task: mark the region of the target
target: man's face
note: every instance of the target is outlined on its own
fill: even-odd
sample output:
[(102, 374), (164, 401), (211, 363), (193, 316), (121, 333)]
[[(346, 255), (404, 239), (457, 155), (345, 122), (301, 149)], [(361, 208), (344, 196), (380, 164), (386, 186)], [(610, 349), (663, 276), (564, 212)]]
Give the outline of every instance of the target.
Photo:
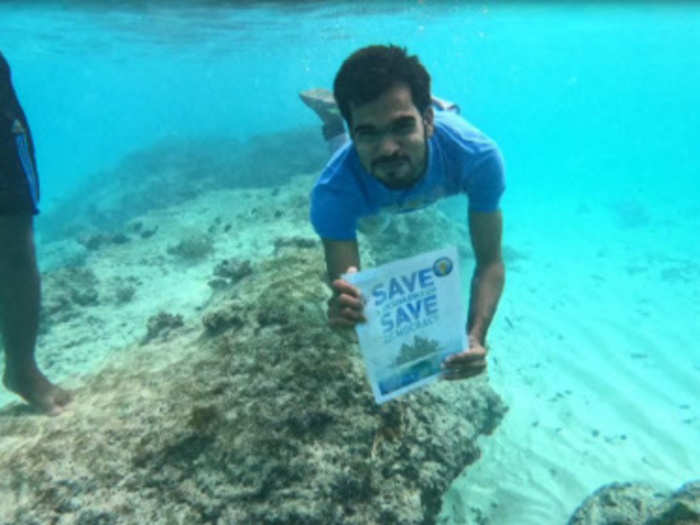
[(390, 189), (403, 189), (412, 186), (424, 175), (427, 162), (427, 141), (433, 132), (433, 110), (429, 107), (422, 116), (413, 103), (410, 88), (404, 84), (397, 84), (388, 90), (375, 100), (361, 105), (351, 104), (351, 135), (363, 167)]

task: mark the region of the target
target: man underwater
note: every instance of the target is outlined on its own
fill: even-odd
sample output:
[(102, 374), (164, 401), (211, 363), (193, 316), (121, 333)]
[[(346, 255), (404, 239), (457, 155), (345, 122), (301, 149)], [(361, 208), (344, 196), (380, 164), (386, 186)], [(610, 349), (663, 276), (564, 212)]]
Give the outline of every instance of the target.
[[(357, 50), (345, 60), (335, 78), (333, 95), (321, 89), (301, 93), (301, 98), (323, 121), (323, 133), (334, 153), (314, 186), (311, 196), (311, 221), (323, 243), (328, 274), (333, 292), (328, 311), (331, 326), (350, 327), (365, 320), (359, 289), (338, 277), (361, 267), (356, 232), (358, 219), (376, 214), (383, 210), (407, 211), (454, 194), (465, 193), (469, 201), (469, 232), (476, 263), (472, 279), (467, 323), (468, 349), (445, 360), (444, 378), (451, 380), (470, 378), (481, 373), (486, 369), (486, 336), (504, 286), (505, 274), (501, 245), (503, 220), (499, 204), (505, 185), (502, 157), (495, 143), (459, 116), (456, 105), (431, 97), (429, 75), (416, 56), (408, 56), (405, 48), (376, 45)], [(344, 132), (343, 119), (348, 127), (350, 142)]]
[(4, 386), (17, 394), (35, 408), (45, 413), (58, 414), (70, 400), (70, 394), (51, 383), (38, 368), (34, 354), (38, 328), (40, 297), (40, 278), (36, 262), (33, 229), (33, 216), (38, 213), (39, 181), (37, 176), (33, 142), (26, 118), (12, 86), (9, 65), (0, 52), (0, 329), (5, 351), (5, 368), (3, 379)]

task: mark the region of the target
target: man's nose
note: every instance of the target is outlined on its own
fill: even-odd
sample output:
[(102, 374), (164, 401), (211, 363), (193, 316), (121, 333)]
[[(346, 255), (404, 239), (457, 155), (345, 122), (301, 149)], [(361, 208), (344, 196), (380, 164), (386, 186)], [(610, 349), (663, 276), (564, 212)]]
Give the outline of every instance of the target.
[(381, 137), (377, 145), (377, 156), (385, 157), (386, 156), (392, 156), (400, 150), (400, 146), (398, 142), (392, 133), (384, 133)]

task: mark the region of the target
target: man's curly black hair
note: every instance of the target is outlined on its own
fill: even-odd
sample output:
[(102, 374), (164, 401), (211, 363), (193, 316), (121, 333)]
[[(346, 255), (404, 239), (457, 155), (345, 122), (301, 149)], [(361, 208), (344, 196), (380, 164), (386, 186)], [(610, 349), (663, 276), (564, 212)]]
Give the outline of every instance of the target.
[(413, 103), (421, 114), (431, 105), (430, 75), (415, 55), (409, 56), (405, 48), (392, 45), (374, 45), (358, 49), (344, 61), (335, 78), (334, 85), (334, 96), (343, 117), (350, 127), (351, 123), (350, 104), (360, 105), (373, 101), (395, 85), (402, 83), (410, 87)]

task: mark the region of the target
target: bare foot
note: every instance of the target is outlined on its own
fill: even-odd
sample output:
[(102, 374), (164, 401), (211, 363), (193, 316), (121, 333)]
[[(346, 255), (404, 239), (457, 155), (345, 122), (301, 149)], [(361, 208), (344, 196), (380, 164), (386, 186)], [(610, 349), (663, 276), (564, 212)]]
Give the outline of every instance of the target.
[(338, 120), (341, 120), (340, 113), (333, 95), (329, 90), (322, 88), (317, 88), (300, 92), (299, 95), (303, 102), (317, 114), (325, 124)]
[(431, 100), (434, 106), (438, 108), (443, 111), (452, 111), (458, 114), (460, 113), (460, 109), (458, 105), (451, 101), (439, 98), (435, 96), (431, 96)]
[(15, 393), (21, 397), (29, 404), (36, 409), (44, 413), (51, 415), (56, 415), (62, 412), (64, 408), (71, 400), (71, 394), (67, 391), (58, 387), (50, 382), (35, 365), (26, 370), (14, 371), (6, 367), (3, 379), (3, 383), (7, 389)]

